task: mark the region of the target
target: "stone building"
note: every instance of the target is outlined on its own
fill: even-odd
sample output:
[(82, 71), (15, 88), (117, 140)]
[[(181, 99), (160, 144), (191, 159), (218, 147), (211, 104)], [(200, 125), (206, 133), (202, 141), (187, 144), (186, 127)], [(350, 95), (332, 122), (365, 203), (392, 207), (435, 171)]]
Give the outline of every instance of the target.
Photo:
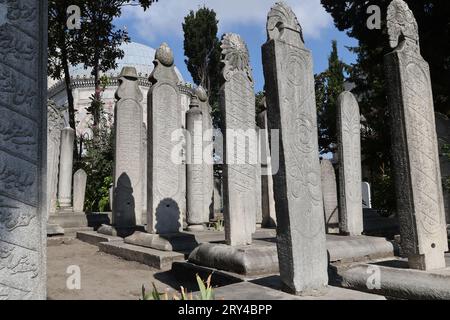
[[(142, 92), (144, 98), (141, 103), (143, 110), (143, 115), (144, 123), (147, 123), (147, 95), (150, 85), (148, 78), (154, 67), (153, 62), (155, 54), (155, 49), (139, 43), (132, 42), (122, 44), (121, 48), (124, 52), (124, 58), (117, 60), (117, 69), (108, 71), (102, 75), (108, 76), (109, 83), (102, 95), (105, 111), (112, 115), (114, 114), (115, 97), (114, 95), (118, 87), (117, 79), (123, 67), (127, 66), (136, 68), (138, 75), (139, 86)], [(83, 64), (70, 67), (71, 80), (73, 89), (74, 103), (76, 111), (77, 136), (91, 136), (91, 131), (89, 128), (90, 115), (88, 115), (87, 110), (91, 102), (90, 98), (94, 93), (95, 89), (93, 76), (91, 74), (91, 68), (85, 69)], [(56, 81), (52, 79), (48, 79), (48, 98), (54, 101), (58, 107), (67, 106), (67, 96), (65, 88), (64, 79)], [(191, 85), (185, 83), (183, 78), (178, 69), (175, 69), (178, 77), (182, 94), (182, 99), (183, 113), (189, 109), (191, 90)], [(186, 119), (183, 115), (182, 119)], [(68, 116), (66, 114), (66, 121)]]

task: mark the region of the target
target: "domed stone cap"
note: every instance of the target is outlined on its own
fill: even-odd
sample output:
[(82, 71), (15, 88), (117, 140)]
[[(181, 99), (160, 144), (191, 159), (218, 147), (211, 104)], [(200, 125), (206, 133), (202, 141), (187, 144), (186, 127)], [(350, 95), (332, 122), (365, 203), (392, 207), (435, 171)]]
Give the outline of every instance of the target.
[(155, 59), (162, 63), (165, 66), (169, 67), (173, 65), (174, 61), (174, 57), (172, 49), (169, 47), (167, 43), (163, 43), (157, 50), (155, 55)]
[(208, 98), (207, 92), (206, 91), (202, 86), (198, 86), (196, 90), (195, 89), (195, 94), (201, 102), (206, 102)]
[(138, 78), (136, 69), (134, 67), (130, 67), (124, 66), (126, 67), (123, 67), (119, 76), (120, 78), (123, 77), (131, 78), (136, 79)]

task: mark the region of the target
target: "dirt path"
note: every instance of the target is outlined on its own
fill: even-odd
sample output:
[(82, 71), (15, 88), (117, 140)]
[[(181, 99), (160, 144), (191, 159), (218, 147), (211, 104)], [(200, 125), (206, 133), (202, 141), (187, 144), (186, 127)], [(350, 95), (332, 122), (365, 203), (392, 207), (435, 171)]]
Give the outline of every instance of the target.
[[(48, 299), (57, 300), (114, 300), (118, 299), (125, 300), (138, 300), (141, 295), (141, 288), (143, 284), (150, 289), (153, 281), (161, 292), (171, 288), (170, 284), (175, 287), (179, 286), (172, 275), (171, 275), (138, 263), (124, 260), (117, 257), (99, 252), (97, 247), (77, 240), (75, 240), (68, 244), (48, 247), (48, 266), (47, 275)], [(79, 266), (81, 275), (81, 290), (69, 290), (66, 285), (67, 279), (71, 276), (67, 273), (67, 268), (74, 265)], [(155, 279), (155, 273), (157, 278), (160, 280)]]

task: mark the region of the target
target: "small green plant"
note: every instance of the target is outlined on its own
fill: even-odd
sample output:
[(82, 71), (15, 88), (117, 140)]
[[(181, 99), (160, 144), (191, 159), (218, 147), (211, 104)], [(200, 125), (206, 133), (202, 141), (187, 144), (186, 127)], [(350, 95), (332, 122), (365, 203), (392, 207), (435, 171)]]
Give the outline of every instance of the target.
[(224, 220), (223, 218), (219, 218), (218, 220), (212, 223), (212, 226), (213, 230), (219, 232), (224, 231)]
[(202, 280), (198, 274), (196, 277), (200, 293), (198, 296), (194, 296), (192, 292), (188, 293), (186, 289), (182, 285), (180, 288), (180, 292), (175, 292), (171, 294), (171, 298), (168, 292), (159, 292), (154, 283), (152, 284), (153, 288), (152, 292), (148, 293), (144, 285), (142, 287), (142, 296), (141, 300), (215, 300), (214, 290), (211, 285), (211, 279), (212, 275), (209, 276), (206, 281)]

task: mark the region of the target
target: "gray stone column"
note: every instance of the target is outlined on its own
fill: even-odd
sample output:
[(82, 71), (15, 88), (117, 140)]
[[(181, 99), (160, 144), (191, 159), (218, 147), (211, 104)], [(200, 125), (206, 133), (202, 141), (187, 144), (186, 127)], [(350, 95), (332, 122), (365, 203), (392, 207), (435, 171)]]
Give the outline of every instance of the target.
[(145, 123), (143, 123), (142, 126), (142, 148), (143, 158), (141, 172), (143, 178), (142, 183), (142, 219), (141, 221), (143, 225), (147, 224), (147, 169), (147, 127)]
[(339, 213), (338, 206), (337, 189), (336, 176), (335, 171), (333, 165), (330, 160), (324, 159), (321, 162), (321, 173), (322, 191), (324, 203), (325, 222), (327, 233), (339, 233)]
[(363, 230), (362, 193), (361, 184), (362, 180), (361, 173), (360, 114), (358, 104), (352, 93), (348, 92), (344, 92), (338, 97), (337, 116), (337, 128), (339, 155), (339, 168), (340, 198), (339, 205), (340, 231), (345, 234), (353, 236), (361, 235)]
[(48, 187), (47, 191), (48, 201), (47, 205), (48, 209), (48, 215), (56, 213), (57, 205), (57, 189), (58, 183), (59, 163), (60, 153), (61, 131), (65, 126), (63, 113), (58, 108), (54, 102), (49, 100), (48, 103), (48, 117), (47, 152), (47, 167)]
[(75, 130), (69, 127), (67, 127), (61, 130), (61, 146), (60, 153), (59, 172), (58, 195), (59, 206), (62, 208), (70, 208), (72, 205), (72, 186), (73, 164), (73, 151), (75, 135)]
[(261, 162), (261, 166), (262, 174), (261, 178), (262, 208), (262, 227), (276, 227), (276, 215), (273, 186), (272, 168), (270, 152), (267, 113), (265, 106), (263, 111), (259, 113), (257, 120), (257, 125), (261, 128), (260, 132)]
[(77, 213), (81, 213), (84, 212), (84, 206), (86, 190), (87, 180), (87, 176), (86, 172), (82, 169), (80, 169), (75, 172), (73, 179), (74, 180), (73, 185), (73, 211)]
[(224, 137), (224, 172), (223, 176), (225, 235), (228, 245), (248, 245), (252, 243), (252, 235), (256, 229), (257, 197), (256, 193), (257, 155), (257, 142), (255, 114), (255, 98), (252, 71), (249, 64), (249, 53), (246, 45), (238, 34), (225, 34), (221, 44), (224, 67), (223, 72), (225, 82), (220, 91), (221, 95), (221, 105), (225, 130)]
[(214, 163), (213, 152), (214, 154), (213, 127), (211, 113), (211, 106), (209, 105), (208, 98), (206, 91), (201, 86), (197, 88), (196, 92), (199, 99), (200, 107), (202, 112), (203, 134), (203, 184), (204, 190), (203, 195), (204, 208), (203, 213), (205, 214), (204, 221), (208, 223), (210, 218), (214, 215), (214, 166), (213, 168)]
[(397, 211), (399, 216), (402, 252), (408, 257), (410, 267), (415, 269), (428, 270), (444, 268), (446, 264), (444, 254), (448, 247), (440, 169), (431, 83), (429, 65), (422, 57), (420, 53), (418, 26), (411, 11), (405, 2), (398, 0), (393, 0), (389, 6), (387, 21), (390, 44), (394, 51), (385, 56), (385, 69), (388, 83), (389, 103), (392, 120), (391, 126), (393, 162), (394, 166), (397, 203)]
[(3, 1), (0, 5), (0, 38), (4, 40), (0, 42), (0, 210), (0, 298), (9, 300), (28, 299), (46, 299), (46, 227), (47, 205), (47, 78), (47, 1)]
[(116, 96), (117, 102), (115, 110), (115, 152), (113, 218), (113, 224), (119, 228), (132, 228), (137, 224), (141, 224), (142, 212), (142, 186), (143, 182), (142, 169), (144, 157), (142, 151), (142, 134), (143, 112), (140, 102), (144, 99), (137, 81), (138, 77), (135, 68), (131, 67), (124, 67), (119, 77), (119, 86), (116, 92)]
[[(266, 95), (270, 130), (280, 130), (279, 141), (272, 141), (271, 147), (274, 151), (274, 143), (279, 143), (279, 171), (273, 176), (277, 219), (277, 241), (280, 275), (287, 291), (300, 295), (319, 295), (326, 291), (328, 281), (327, 268), (327, 258), (323, 204), (321, 185), (317, 129), (317, 120), (314, 87), (313, 67), (311, 52), (305, 48), (300, 26), (293, 11), (284, 3), (278, 3), (270, 11), (267, 24), (268, 40), (263, 46), (263, 55)], [(272, 158), (276, 157), (272, 152)]]
[(190, 110), (186, 114), (186, 128), (189, 134), (187, 148), (187, 160), (186, 169), (187, 175), (186, 184), (187, 218), (188, 230), (194, 231), (203, 230), (205, 221), (208, 216), (204, 212), (205, 208), (204, 203), (204, 183), (203, 179), (204, 175), (203, 171), (204, 167), (203, 158), (203, 125), (202, 112), (199, 106), (199, 102), (197, 97), (193, 96), (191, 100)]
[(155, 67), (150, 77), (150, 82), (153, 84), (148, 93), (148, 122), (149, 127), (148, 134), (148, 200), (147, 231), (151, 233), (163, 234), (168, 233), (175, 233), (182, 230), (183, 223), (182, 210), (186, 195), (186, 187), (183, 176), (185, 173), (183, 161), (183, 149), (184, 145), (183, 138), (181, 113), (181, 94), (177, 85), (179, 81), (175, 71), (173, 52), (164, 42), (156, 52), (154, 63)]

